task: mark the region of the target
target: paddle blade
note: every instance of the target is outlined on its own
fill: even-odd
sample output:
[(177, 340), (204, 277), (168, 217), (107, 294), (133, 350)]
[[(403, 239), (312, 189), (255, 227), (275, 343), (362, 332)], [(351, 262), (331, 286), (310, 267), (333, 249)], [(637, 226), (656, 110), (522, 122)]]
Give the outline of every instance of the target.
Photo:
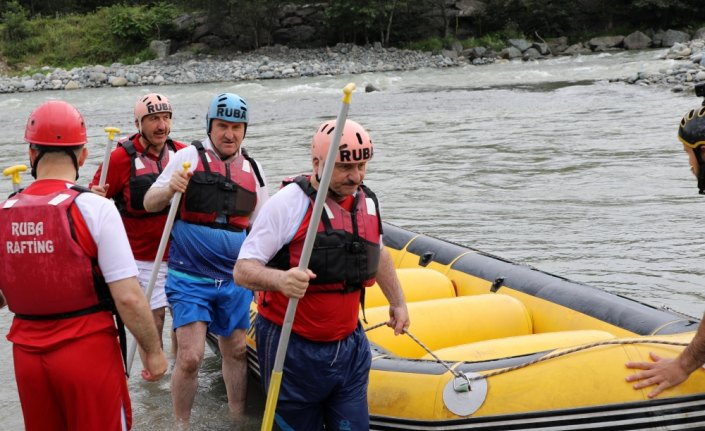
[(261, 430), (262, 431), (268, 431), (272, 430), (275, 411), (283, 376), (282, 372), (274, 371), (271, 376), (270, 382), (267, 395), (266, 403)]

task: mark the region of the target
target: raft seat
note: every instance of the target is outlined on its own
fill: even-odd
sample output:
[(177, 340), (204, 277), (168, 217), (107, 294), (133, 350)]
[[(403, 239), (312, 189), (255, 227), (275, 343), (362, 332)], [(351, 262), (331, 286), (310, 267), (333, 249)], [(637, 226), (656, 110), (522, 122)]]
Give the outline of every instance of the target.
[[(399, 268), (397, 273), (401, 286), (405, 293), (406, 301), (411, 302), (430, 300), (431, 299), (456, 297), (456, 293), (455, 289), (450, 279), (442, 273), (432, 269), (422, 268)], [(388, 302), (382, 292), (378, 284), (376, 283), (365, 290), (365, 308), (370, 308), (380, 306), (388, 306)]]
[[(524, 305), (517, 299), (504, 294), (482, 294), (480, 295), (435, 299), (407, 303), (411, 324), (409, 331), (430, 350), (434, 351), (454, 346), (501, 338), (532, 334), (533, 326), (530, 314)], [(391, 328), (383, 326), (366, 332), (370, 342), (398, 356), (410, 358), (421, 358), (428, 352), (409, 336), (395, 336)], [(380, 306), (366, 309), (367, 327), (389, 320), (389, 306)]]
[[(608, 332), (599, 330), (573, 330), (515, 336), (498, 339), (479, 341), (436, 350), (432, 352), (442, 360), (452, 362), (459, 361), (474, 362), (491, 360), (559, 349), (563, 349), (616, 338), (616, 336)], [(434, 359), (431, 354), (426, 354), (421, 359)]]

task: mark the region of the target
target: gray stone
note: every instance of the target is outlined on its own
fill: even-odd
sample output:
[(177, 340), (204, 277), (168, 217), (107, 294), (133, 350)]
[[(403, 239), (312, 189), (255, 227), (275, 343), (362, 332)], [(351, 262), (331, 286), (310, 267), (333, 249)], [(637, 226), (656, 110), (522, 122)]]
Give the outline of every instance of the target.
[(78, 82), (74, 81), (75, 80), (70, 80), (64, 87), (65, 90), (73, 90), (81, 88)]
[(370, 92), (380, 91), (374, 84), (368, 83), (365, 86), (365, 92), (369, 93)]
[(522, 52), (526, 51), (528, 49), (532, 46), (532, 43), (524, 39), (509, 39), (508, 42), (509, 45), (516, 48)]
[(551, 51), (549, 45), (546, 43), (532, 43), (532, 48), (536, 50), (540, 53), (541, 56), (544, 56), (551, 55)]
[(577, 43), (570, 46), (566, 48), (563, 52), (563, 54), (570, 55), (574, 55), (587, 54), (592, 53), (592, 51), (581, 43)]
[(152, 40), (149, 45), (149, 49), (155, 54), (157, 59), (163, 60), (171, 54), (172, 46), (172, 41), (168, 39), (166, 40)]
[(445, 50), (441, 50), (441, 53), (444, 57), (456, 60), (458, 59), (458, 52), (454, 50), (447, 50), (443, 49)]
[(522, 56), (522, 52), (517, 48), (513, 46), (511, 46), (504, 49), (500, 52), (500, 56), (503, 58), (508, 59), (520, 58)]
[(589, 40), (587, 44), (594, 51), (602, 51), (606, 50), (610, 48), (614, 48), (618, 47), (622, 45), (624, 40), (624, 36), (619, 35), (615, 36), (610, 36), (596, 37)]
[(101, 72), (91, 72), (88, 77), (89, 81), (91, 81), (99, 83), (106, 82), (107, 80), (107, 76), (105, 73)]
[(121, 77), (115, 76), (117, 77), (111, 77), (109, 78), (109, 82), (112, 87), (121, 87), (126, 86), (128, 82), (126, 78), (125, 77)]
[(666, 47), (670, 47), (678, 43), (688, 43), (691, 39), (689, 34), (682, 31), (680, 31), (669, 29), (664, 34), (662, 39), (661, 46)]
[(652, 40), (645, 34), (639, 31), (635, 31), (624, 38), (624, 45), (625, 49), (630, 50), (645, 49), (651, 46)]
[(522, 59), (525, 61), (534, 60), (538, 59), (542, 57), (541, 53), (536, 49), (532, 47), (523, 52)]
[(705, 40), (705, 27), (702, 27), (695, 31), (695, 32), (692, 39), (694, 40), (698, 39), (701, 40)]

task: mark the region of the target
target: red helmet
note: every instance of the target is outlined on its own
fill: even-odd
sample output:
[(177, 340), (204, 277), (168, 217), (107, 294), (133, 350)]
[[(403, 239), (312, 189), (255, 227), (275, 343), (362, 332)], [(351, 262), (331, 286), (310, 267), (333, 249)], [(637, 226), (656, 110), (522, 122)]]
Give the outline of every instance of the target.
[(30, 114), (26, 126), (24, 140), (30, 144), (64, 147), (83, 145), (87, 143), (86, 126), (82, 115), (74, 106), (66, 102), (58, 100), (54, 100), (43, 103)]
[[(367, 132), (361, 125), (354, 121), (350, 120), (346, 120), (339, 145), (338, 152), (336, 159), (336, 163), (359, 163), (371, 160), (373, 156), (373, 148), (372, 141)], [(335, 130), (336, 120), (330, 120), (320, 126), (313, 137), (312, 144), (312, 156), (321, 160), (325, 161), (332, 139), (334, 128)]]

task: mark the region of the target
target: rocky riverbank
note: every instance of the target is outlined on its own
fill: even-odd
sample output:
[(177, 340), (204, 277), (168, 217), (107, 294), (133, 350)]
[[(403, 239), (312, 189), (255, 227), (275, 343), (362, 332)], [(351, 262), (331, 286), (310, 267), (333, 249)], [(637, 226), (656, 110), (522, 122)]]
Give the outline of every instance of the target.
[[(383, 47), (379, 45), (363, 47), (349, 44), (340, 44), (334, 47), (315, 49), (297, 49), (278, 46), (261, 48), (255, 51), (216, 56), (185, 51), (135, 65), (112, 64), (82, 67), (69, 70), (46, 67), (35, 74), (15, 77), (0, 76), (0, 93), (8, 93), (53, 90), (69, 90), (83, 88), (166, 85), (290, 78), (308, 76), (349, 74), (451, 67), (471, 64), (480, 67), (485, 64), (510, 60), (538, 61), (556, 55), (581, 55), (625, 49), (625, 37), (609, 37), (563, 48), (554, 41), (536, 43), (524, 40), (510, 40), (507, 48), (498, 53), (482, 48), (464, 49), (460, 46), (434, 54), (425, 52)], [(656, 74), (640, 74), (619, 79), (631, 84), (668, 86), (674, 91), (687, 91), (700, 82), (705, 82), (705, 40), (699, 38), (672, 44), (664, 59), (680, 60)]]
[(391, 48), (374, 47), (361, 47), (354, 45), (341, 44), (333, 48), (313, 49), (291, 49), (283, 46), (267, 47), (251, 52), (220, 56), (196, 54), (187, 51), (170, 55), (161, 60), (153, 60), (134, 65), (113, 64), (107, 67), (102, 65), (77, 68), (70, 70), (47, 68), (30, 76), (10, 77), (0, 77), (0, 93), (6, 93), (48, 90), (68, 90), (84, 88), (182, 84), (288, 78), (308, 76), (354, 74), (369, 72), (408, 70), (423, 68), (442, 68), (462, 64), (458, 60), (439, 54)]
[(623, 80), (631, 84), (644, 85), (662, 85), (670, 87), (675, 92), (690, 91), (696, 84), (705, 83), (705, 40), (701, 39), (694, 39), (687, 42), (681, 43), (676, 43), (669, 49), (664, 58), (670, 60), (679, 60), (671, 66), (666, 67), (657, 74), (649, 73), (639, 73), (634, 76), (628, 77)]

